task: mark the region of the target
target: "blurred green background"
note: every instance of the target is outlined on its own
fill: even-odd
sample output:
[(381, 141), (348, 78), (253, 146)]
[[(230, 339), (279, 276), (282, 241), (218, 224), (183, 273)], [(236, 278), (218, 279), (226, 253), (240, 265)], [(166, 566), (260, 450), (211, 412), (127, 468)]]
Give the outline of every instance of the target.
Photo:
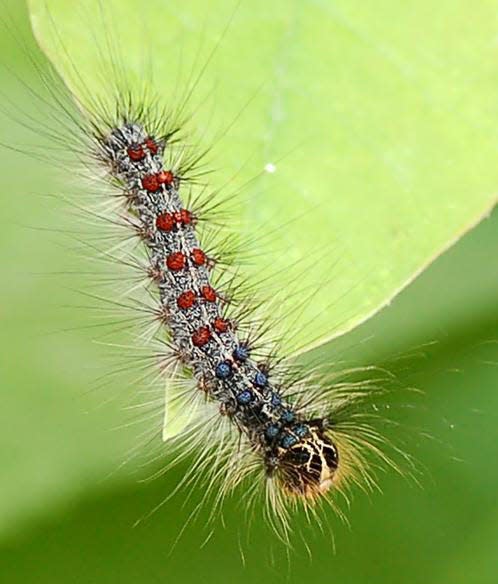
[[(361, 364), (394, 365), (401, 384), (421, 388), (425, 394), (416, 397), (402, 392), (392, 399), (393, 418), (403, 427), (404, 448), (418, 461), (417, 484), (388, 472), (380, 478), (382, 493), (356, 494), (348, 514), (350, 527), (329, 514), (335, 545), (327, 531), (303, 530), (312, 558), (298, 539), (290, 559), (256, 519), (247, 538), (239, 536), (242, 520), (236, 501), (229, 504), (211, 539), (205, 545), (207, 509), (179, 535), (200, 493), (193, 493), (183, 507), (181, 494), (134, 528), (133, 524), (154, 508), (175, 485), (186, 464), (156, 481), (141, 483), (137, 481), (151, 473), (141, 465), (145, 455), (120, 468), (146, 424), (126, 425), (133, 417), (124, 409), (131, 387), (111, 378), (104, 391), (96, 388), (95, 378), (109, 371), (102, 347), (95, 341), (94, 314), (74, 291), (84, 284), (86, 260), (69, 250), (63, 232), (69, 224), (51, 193), (59, 191), (63, 174), (36, 160), (2, 148), (2, 215), (0, 235), (2, 278), (0, 310), (2, 396), (0, 508), (0, 581), (8, 583), (249, 582), (275, 582), (419, 583), (496, 583), (498, 579), (498, 311), (498, 212), (494, 214), (437, 261), (394, 301), (392, 305), (356, 331), (322, 349), (323, 358)], [(25, 88), (11, 82), (16, 73), (25, 81), (32, 74), (21, 57), (17, 43), (7, 35), (0, 36), (2, 102), (11, 114), (0, 117), (1, 142), (12, 146), (30, 141), (29, 132), (13, 120), (12, 101), (23, 113), (34, 107)], [(16, 36), (30, 34), (22, 3), (8, 2), (10, 13), (17, 12), (23, 24)], [(244, 550), (245, 566), (241, 561), (240, 546)]]

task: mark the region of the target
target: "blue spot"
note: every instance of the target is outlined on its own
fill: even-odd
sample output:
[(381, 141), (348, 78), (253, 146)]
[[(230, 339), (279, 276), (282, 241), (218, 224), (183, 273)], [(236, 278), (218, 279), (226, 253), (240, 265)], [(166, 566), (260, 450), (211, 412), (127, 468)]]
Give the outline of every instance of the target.
[(270, 424), (266, 429), (265, 433), (268, 438), (272, 439), (276, 437), (279, 433), (280, 432), (280, 428), (275, 424)]
[(298, 440), (295, 436), (287, 433), (283, 435), (281, 439), (281, 443), (282, 447), (287, 449), (296, 444)]
[(294, 431), (295, 435), (301, 438), (307, 435), (309, 430), (307, 426), (303, 424), (299, 424), (301, 425), (298, 425), (293, 428), (293, 433)]
[(220, 363), (216, 366), (215, 373), (216, 377), (222, 380), (227, 379), (231, 376), (233, 372), (232, 369), (232, 365), (228, 362), (225, 361)]
[(285, 423), (289, 423), (293, 422), (295, 417), (293, 412), (291, 410), (287, 410), (282, 413), (281, 420)]
[(240, 361), (242, 362), (247, 360), (249, 356), (249, 350), (247, 346), (243, 345), (238, 345), (233, 352), (233, 356), (235, 360)]
[(237, 394), (236, 398), (237, 400), (240, 404), (245, 405), (251, 402), (253, 398), (253, 393), (249, 390), (245, 390)]
[(272, 393), (271, 400), (271, 405), (274, 407), (278, 407), (280, 404), (281, 406), (281, 397), (276, 393)]
[(265, 387), (267, 385), (268, 379), (266, 375), (263, 372), (259, 371), (258, 372), (255, 376), (254, 381), (254, 385), (261, 388)]

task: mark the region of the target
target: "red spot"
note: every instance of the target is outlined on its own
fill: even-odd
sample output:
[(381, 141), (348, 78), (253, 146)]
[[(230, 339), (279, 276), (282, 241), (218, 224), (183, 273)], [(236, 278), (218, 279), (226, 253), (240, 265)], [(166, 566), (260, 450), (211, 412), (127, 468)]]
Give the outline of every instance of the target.
[(225, 332), (228, 330), (229, 326), (229, 322), (226, 320), (219, 317), (214, 320), (213, 325), (214, 329), (218, 332), (220, 333)]
[(199, 266), (203, 265), (206, 261), (206, 256), (204, 252), (200, 249), (198, 248), (194, 248), (191, 253), (191, 257), (194, 263)]
[(185, 264), (185, 255), (181, 252), (174, 252), (167, 257), (166, 264), (169, 269), (173, 271), (178, 271), (184, 268)]
[(142, 178), (142, 184), (143, 188), (150, 192), (154, 192), (158, 191), (161, 187), (161, 183), (159, 182), (158, 177), (157, 175), (147, 175)]
[(192, 220), (192, 216), (190, 212), (189, 211), (185, 209), (181, 209), (181, 210), (175, 212), (174, 214), (174, 218), (176, 222), (181, 224), (184, 225), (190, 224)]
[(194, 304), (196, 300), (196, 295), (193, 291), (189, 290), (180, 294), (177, 300), (177, 304), (180, 308), (185, 310), (191, 308)]
[(217, 297), (215, 290), (210, 286), (206, 285), (202, 287), (201, 292), (203, 298), (209, 302), (215, 302)]
[(156, 224), (157, 228), (163, 231), (171, 231), (175, 225), (175, 219), (173, 215), (169, 213), (163, 213), (156, 218)]
[(208, 327), (200, 327), (192, 336), (192, 341), (195, 346), (200, 347), (206, 344), (210, 340), (211, 336), (210, 331)]
[(173, 184), (174, 180), (174, 176), (172, 172), (170, 171), (160, 171), (157, 176), (160, 183), (169, 186)]
[(184, 225), (190, 224), (192, 221), (192, 213), (189, 211), (185, 209), (181, 209), (180, 213), (181, 221)]
[(129, 157), (132, 161), (138, 161), (142, 160), (145, 156), (145, 152), (142, 146), (138, 144), (133, 144), (135, 145), (131, 145), (127, 150), (127, 153)]
[(156, 142), (152, 137), (148, 137), (145, 142), (145, 144), (149, 150), (151, 154), (155, 155), (158, 151), (158, 146)]

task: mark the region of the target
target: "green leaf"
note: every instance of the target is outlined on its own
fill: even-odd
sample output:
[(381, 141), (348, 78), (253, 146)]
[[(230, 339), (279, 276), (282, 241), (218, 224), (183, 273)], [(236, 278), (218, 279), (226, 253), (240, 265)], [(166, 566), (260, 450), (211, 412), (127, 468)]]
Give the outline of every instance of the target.
[(351, 329), (379, 310), (441, 253), (486, 215), (496, 202), (498, 125), (495, 121), (494, 104), (498, 103), (496, 26), (497, 2), (478, 3), (470, 17), (465, 3), (420, 1), (417, 6), (393, 1), (370, 3), (348, 0), (251, 1), (238, 5), (231, 0), (178, 2), (161, 0), (105, 2), (85, 0), (82, 6), (60, 0), (30, 0), (34, 31), (45, 52), (81, 101), (88, 104), (88, 95), (112, 99), (100, 73), (104, 70), (124, 71), (131, 84), (145, 77), (150, 60), (155, 91), (175, 107), (191, 81), (201, 74), (188, 107), (196, 112), (190, 126), (200, 138), (200, 150), (223, 127), (226, 131), (209, 154), (217, 173), (210, 179), (213, 189), (226, 184), (236, 172), (235, 186), (245, 185), (243, 203), (238, 209), (243, 231), (259, 237), (257, 261), (245, 270), (263, 281), (271, 275), (282, 298), (283, 324), (292, 329), (292, 350), (311, 348)]

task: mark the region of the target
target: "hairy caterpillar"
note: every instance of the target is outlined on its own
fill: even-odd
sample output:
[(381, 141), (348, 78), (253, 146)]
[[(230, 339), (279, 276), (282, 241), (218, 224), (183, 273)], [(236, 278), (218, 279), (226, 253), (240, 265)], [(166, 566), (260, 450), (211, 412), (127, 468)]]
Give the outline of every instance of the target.
[[(144, 273), (149, 279), (149, 288), (157, 287), (159, 291), (155, 306), (157, 317), (171, 332), (170, 353), (162, 358), (163, 369), (171, 382), (172, 398), (195, 412), (197, 417), (173, 440), (184, 453), (195, 451), (199, 457), (192, 472), (217, 485), (220, 499), (246, 479), (252, 484), (249, 494), (256, 493), (263, 482), (270, 508), (283, 518), (288, 507), (301, 502), (308, 506), (346, 483), (348, 477), (368, 478), (370, 472), (363, 459), (367, 450), (375, 453), (381, 437), (349, 411), (365, 397), (365, 391), (350, 385), (328, 386), (326, 380), (302, 372), (278, 353), (259, 351), (260, 337), (257, 319), (247, 308), (250, 298), (238, 305), (233, 299), (230, 271), (222, 257), (212, 266), (211, 256), (221, 255), (203, 252), (205, 240), (198, 241), (194, 225), (203, 223), (203, 201), (212, 202), (209, 192), (199, 195), (199, 208), (189, 204), (189, 180), (197, 158), (190, 159), (172, 117), (153, 107), (156, 99), (125, 87), (114, 87), (112, 108), (95, 102), (82, 113), (71, 111), (66, 120), (72, 131), (64, 140), (64, 147), (80, 155), (92, 189), (101, 190), (115, 205), (108, 205), (115, 214), (111, 221), (120, 222), (143, 241), (147, 251)], [(346, 472), (356, 465), (357, 475)], [(61, 116), (68, 115), (63, 108), (58, 108)]]
[[(192, 393), (200, 395), (217, 408), (206, 428), (201, 428), (197, 419), (176, 440), (185, 451), (205, 445), (196, 471), (212, 480), (223, 477), (220, 492), (229, 491), (253, 474), (260, 473), (265, 483), (266, 497), (271, 509), (283, 520), (286, 503), (296, 500), (312, 505), (339, 482), (341, 474), (353, 463), (362, 466), (362, 449), (377, 451), (375, 441), (380, 439), (373, 429), (358, 422), (354, 428), (359, 442), (341, 437), (340, 409), (351, 406), (360, 395), (347, 385), (341, 392), (332, 386), (328, 391), (309, 375), (303, 377), (294, 371), (286, 374), (284, 361), (281, 374), (271, 375), (277, 357), (267, 355), (262, 362), (252, 359), (251, 312), (246, 315), (249, 334), (243, 337), (236, 331), (246, 324), (241, 318), (231, 318), (230, 289), (214, 289), (210, 275), (216, 264), (203, 250), (195, 232), (199, 215), (185, 207), (180, 195), (184, 173), (181, 164), (173, 170), (164, 166), (163, 155), (177, 132), (173, 129), (159, 129), (157, 133), (151, 132), (137, 110), (119, 104), (117, 116), (109, 130), (94, 129), (95, 149), (93, 153), (117, 184), (118, 194), (123, 195), (132, 226), (147, 248), (148, 274), (159, 290), (158, 316), (170, 335), (169, 345), (174, 366), (187, 369), (176, 374), (194, 378), (185, 391), (187, 408), (194, 408)], [(197, 407), (202, 425), (206, 424), (206, 404)]]

